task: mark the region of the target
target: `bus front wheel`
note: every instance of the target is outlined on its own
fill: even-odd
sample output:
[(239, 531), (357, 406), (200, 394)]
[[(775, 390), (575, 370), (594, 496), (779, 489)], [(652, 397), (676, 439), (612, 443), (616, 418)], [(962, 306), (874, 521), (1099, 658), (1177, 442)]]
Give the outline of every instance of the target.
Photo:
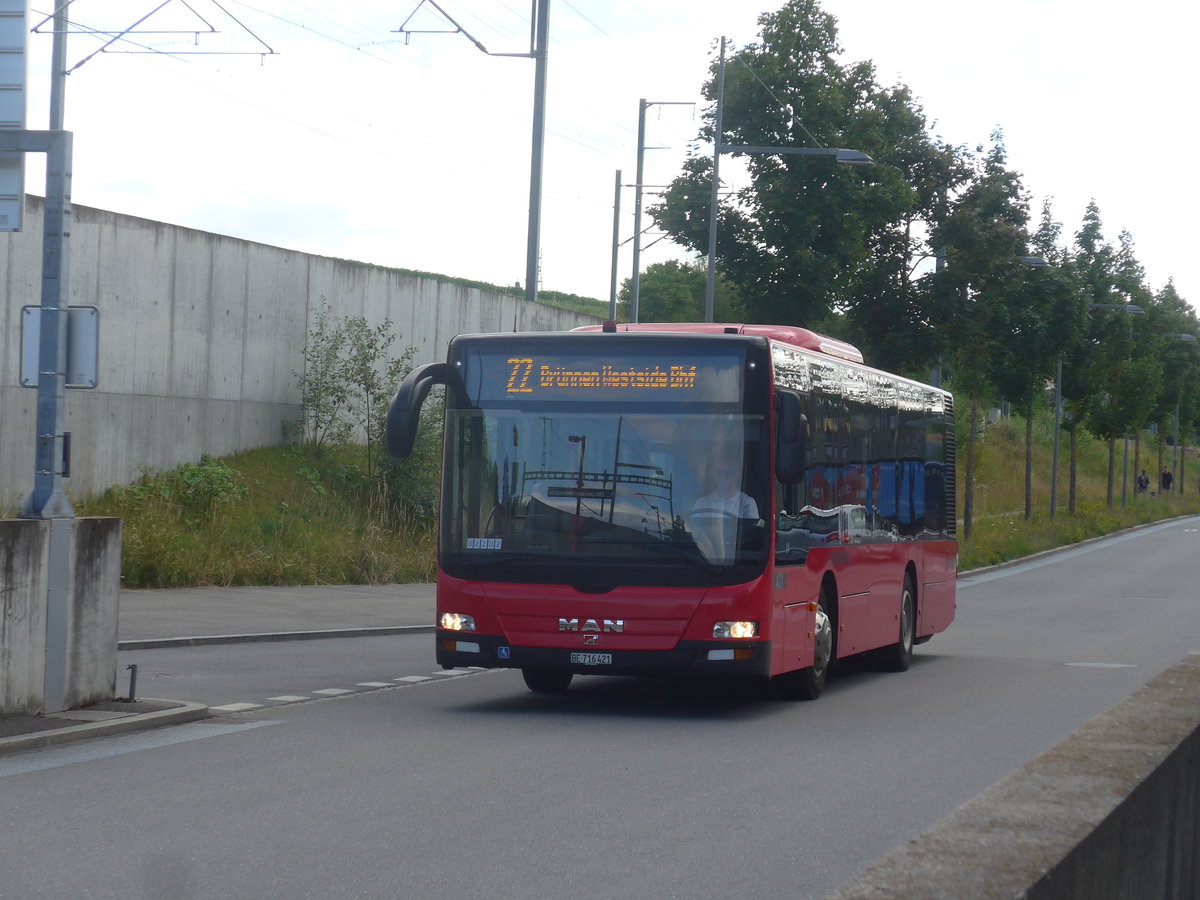
[(833, 622), (829, 615), (829, 611), (832, 607), (824, 587), (819, 597), (814, 626), (814, 656), (812, 665), (803, 669), (779, 676), (777, 680), (784, 696), (789, 699), (804, 700), (816, 700), (820, 695), (825, 685), (833, 656), (834, 637), (833, 632)]
[(566, 669), (527, 667), (522, 669), (522, 675), (529, 690), (536, 693), (560, 693), (567, 690), (574, 674)]

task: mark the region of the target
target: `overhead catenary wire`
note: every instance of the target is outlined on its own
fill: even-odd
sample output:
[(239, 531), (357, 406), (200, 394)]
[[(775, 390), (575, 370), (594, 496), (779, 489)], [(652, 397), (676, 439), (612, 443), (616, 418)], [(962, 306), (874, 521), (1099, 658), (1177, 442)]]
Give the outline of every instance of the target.
[[(523, 103), (508, 103), (506, 98), (522, 96), (523, 67), (498, 65), (498, 77), (482, 76), (482, 57), (462, 45), (451, 67), (440, 61), (442, 51), (411, 52), (397, 45), (363, 44), (385, 40), (398, 20), (364, 23), (362, 14), (343, 15), (324, 0), (278, 4), (270, 0), (221, 0), (226, 7), (277, 51), (277, 62), (269, 62), (264, 75), (250, 75), (242, 64), (177, 66), (189, 59), (157, 45), (155, 54), (137, 57), (180, 79), (180, 89), (172, 95), (169, 84), (157, 76), (147, 82), (145, 97), (159, 93), (180, 112), (200, 112), (210, 104), (199, 92), (212, 96), (220, 104), (236, 103), (229, 125), (243, 118), (251, 130), (238, 132), (253, 142), (254, 118), (278, 122), (321, 138), (312, 148), (315, 157), (310, 172), (320, 178), (295, 198), (296, 204), (340, 209), (335, 185), (354, 184), (364, 170), (376, 167), (354, 162), (364, 154), (398, 164), (377, 167), (400, 190), (415, 177), (428, 181), (439, 165), (427, 157), (432, 147), (460, 154), (478, 139), (494, 149), (464, 160), (455, 174), (434, 175), (442, 184), (477, 191), (489, 172), (512, 172), (497, 168), (499, 144), (510, 143), (530, 118)], [(578, 217), (592, 219), (594, 211), (609, 210), (611, 184), (555, 173), (555, 166), (570, 159), (619, 160), (631, 152), (632, 118), (615, 114), (604, 98), (556, 91), (551, 85), (552, 108), (546, 126), (548, 177), (544, 190), (547, 202), (570, 205)], [(510, 29), (519, 0), (438, 0), (441, 5), (489, 45), (500, 41), (498, 27)], [(650, 143), (679, 151), (651, 154), (657, 160), (647, 167), (645, 182), (664, 183), (674, 177), (675, 159), (692, 135), (686, 133), (689, 117), (651, 116)], [(554, 0), (559, 11), (578, 21), (569, 29), (564, 24), (558, 33), (588, 34), (586, 57), (561, 55), (558, 72), (565, 73), (569, 62), (577, 77), (582, 65), (614, 40), (607, 20), (576, 0), (569, 8)], [(395, 101), (384, 103), (364, 92), (351, 90), (332, 103), (343, 74), (355, 78), (347, 63), (364, 71), (358, 78), (380, 79), (364, 69), (368, 60), (373, 64), (403, 62), (400, 68), (420, 66), (420, 73), (395, 73), (384, 93)], [(455, 118), (442, 129), (415, 128), (447, 101), (476, 107), (469, 115)], [(507, 208), (518, 209), (503, 178), (494, 174), (491, 188)], [(142, 147), (161, 158), (171, 139), (163, 133)], [(120, 116), (133, 118), (139, 92), (121, 105)], [(109, 0), (76, 0), (76, 13), (93, 3), (108, 8)], [(132, 208), (143, 214), (155, 205), (134, 200)], [(268, 198), (274, 178), (263, 179), (263, 197)], [(192, 226), (207, 227), (221, 217), (209, 216)], [(211, 13), (202, 0), (189, 0), (201, 13)], [(203, 130), (202, 120), (193, 114), (189, 126)], [(317, 73), (342, 73), (323, 82)], [(188, 192), (174, 187), (170, 193), (183, 199)], [(109, 72), (137, 65), (131, 59)], [(149, 8), (157, 8), (160, 0), (144, 0)], [(471, 54), (481, 62), (460, 64)], [(98, 88), (99, 82), (88, 76), (89, 85)], [(444, 76), (449, 90), (436, 83)], [(85, 44), (102, 37), (79, 38)]]

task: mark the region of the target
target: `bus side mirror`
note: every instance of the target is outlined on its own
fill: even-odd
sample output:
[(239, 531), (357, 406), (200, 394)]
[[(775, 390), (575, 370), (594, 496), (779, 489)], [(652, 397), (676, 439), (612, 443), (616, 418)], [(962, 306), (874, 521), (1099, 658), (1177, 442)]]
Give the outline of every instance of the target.
[(778, 417), (776, 456), (776, 473), (779, 481), (786, 484), (794, 484), (802, 480), (804, 471), (808, 424), (806, 416), (803, 414), (799, 395), (791, 391), (781, 390), (776, 393), (776, 406)]
[(411, 454), (417, 433), (421, 408), (431, 388), (436, 384), (446, 384), (446, 363), (439, 362), (424, 365), (414, 369), (405, 377), (389, 407), (386, 423), (386, 442), (389, 453), (398, 458), (406, 458)]

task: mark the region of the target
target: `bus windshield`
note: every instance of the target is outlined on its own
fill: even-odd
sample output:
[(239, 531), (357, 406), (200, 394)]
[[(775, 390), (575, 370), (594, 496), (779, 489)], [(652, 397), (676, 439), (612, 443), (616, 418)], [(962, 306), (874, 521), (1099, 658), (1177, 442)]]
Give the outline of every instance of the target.
[(641, 404), (638, 410), (593, 409), (594, 404), (576, 403), (567, 408), (448, 409), (447, 419), (443, 518), (440, 544), (443, 566), (452, 575), (506, 581), (599, 581), (615, 578), (642, 583), (717, 583), (724, 572), (744, 579), (747, 566), (764, 567), (767, 545), (767, 428), (763, 415), (713, 411), (708, 404)]

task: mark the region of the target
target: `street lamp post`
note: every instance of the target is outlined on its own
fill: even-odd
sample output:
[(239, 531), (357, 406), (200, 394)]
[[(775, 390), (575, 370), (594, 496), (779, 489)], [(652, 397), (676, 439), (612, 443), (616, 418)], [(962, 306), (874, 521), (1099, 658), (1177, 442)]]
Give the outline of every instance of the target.
[(830, 157), (845, 165), (874, 165), (874, 159), (861, 151), (839, 148), (776, 147), (748, 145), (729, 145), (723, 143), (723, 110), (726, 37), (721, 37), (717, 86), (717, 99), (714, 122), (714, 140), (708, 245), (705, 309), (705, 322), (714, 322), (715, 264), (719, 202), (719, 161), (721, 153), (736, 153), (782, 155), (800, 155)]

